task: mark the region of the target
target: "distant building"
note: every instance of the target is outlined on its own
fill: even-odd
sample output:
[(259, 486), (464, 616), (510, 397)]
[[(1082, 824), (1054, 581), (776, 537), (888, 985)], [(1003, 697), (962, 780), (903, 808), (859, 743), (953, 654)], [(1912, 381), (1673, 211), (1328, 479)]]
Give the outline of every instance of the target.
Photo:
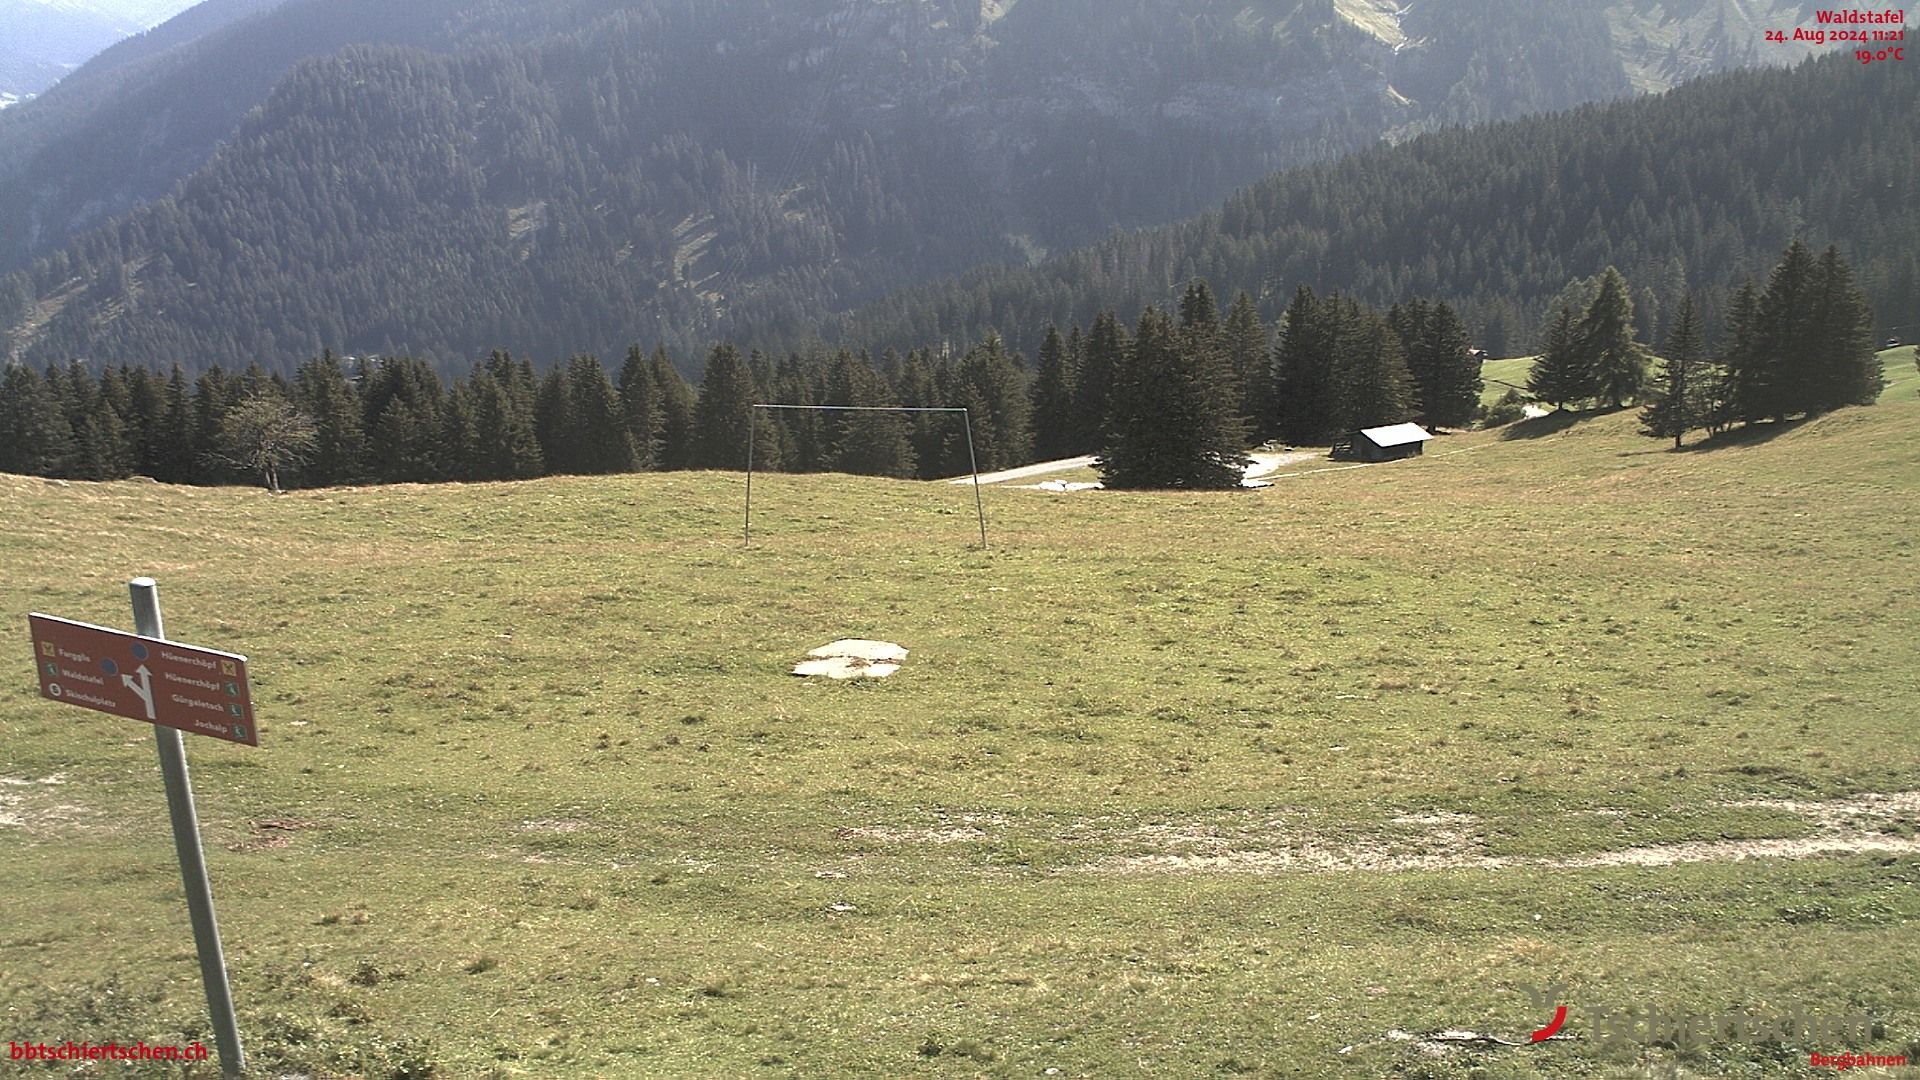
[(1403, 423), (1395, 425), (1358, 430), (1336, 440), (1331, 455), (1335, 460), (1355, 460), (1367, 462), (1378, 462), (1422, 455), (1425, 441), (1435, 437), (1415, 423)]

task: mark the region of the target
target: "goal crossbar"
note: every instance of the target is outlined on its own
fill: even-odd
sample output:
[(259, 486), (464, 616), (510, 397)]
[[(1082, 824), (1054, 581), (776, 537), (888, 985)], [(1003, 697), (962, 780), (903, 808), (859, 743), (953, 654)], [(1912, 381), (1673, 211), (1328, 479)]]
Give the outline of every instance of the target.
[(770, 404), (754, 403), (750, 407), (747, 441), (747, 458), (745, 508), (743, 518), (743, 546), (750, 545), (751, 505), (756, 427), (758, 410), (827, 411), (861, 411), (915, 413), (959, 413), (963, 416), (974, 490), (981, 548), (985, 550), (988, 546), (977, 462), (971, 428), (970, 409), (963, 407), (903, 407)]

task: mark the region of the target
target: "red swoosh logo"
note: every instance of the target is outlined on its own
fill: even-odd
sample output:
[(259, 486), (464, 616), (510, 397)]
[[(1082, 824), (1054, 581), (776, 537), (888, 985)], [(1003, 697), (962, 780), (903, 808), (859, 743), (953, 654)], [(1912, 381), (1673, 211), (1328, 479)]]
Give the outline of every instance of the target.
[(1564, 1006), (1559, 1006), (1552, 1021), (1546, 1026), (1533, 1032), (1531, 1036), (1531, 1042), (1536, 1043), (1550, 1038), (1562, 1029), (1566, 1019), (1568, 1009)]

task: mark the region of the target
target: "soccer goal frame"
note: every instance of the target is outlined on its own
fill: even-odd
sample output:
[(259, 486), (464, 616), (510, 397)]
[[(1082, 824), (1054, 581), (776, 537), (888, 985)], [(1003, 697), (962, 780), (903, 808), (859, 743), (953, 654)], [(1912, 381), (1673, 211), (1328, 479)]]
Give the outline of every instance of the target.
[(745, 504), (743, 518), (743, 547), (751, 544), (751, 515), (754, 466), (754, 450), (759, 410), (770, 410), (848, 412), (957, 413), (963, 416), (975, 497), (981, 549), (986, 550), (988, 545), (983, 502), (969, 409), (962, 407), (897, 407), (764, 404), (755, 403), (750, 406), (747, 434), (747, 459)]

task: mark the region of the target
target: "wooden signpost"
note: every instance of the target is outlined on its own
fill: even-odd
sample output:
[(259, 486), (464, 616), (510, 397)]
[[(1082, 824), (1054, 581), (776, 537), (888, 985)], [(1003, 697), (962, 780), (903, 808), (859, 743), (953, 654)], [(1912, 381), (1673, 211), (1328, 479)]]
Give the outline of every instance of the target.
[(186, 731), (253, 746), (259, 745), (244, 656), (165, 641), (155, 581), (138, 577), (129, 583), (136, 633), (129, 633), (37, 613), (29, 615), (33, 652), (42, 695), (48, 699), (153, 724), (177, 852), (222, 1071), (228, 1077), (240, 1076), (245, 1065), (215, 916), (181, 733)]

